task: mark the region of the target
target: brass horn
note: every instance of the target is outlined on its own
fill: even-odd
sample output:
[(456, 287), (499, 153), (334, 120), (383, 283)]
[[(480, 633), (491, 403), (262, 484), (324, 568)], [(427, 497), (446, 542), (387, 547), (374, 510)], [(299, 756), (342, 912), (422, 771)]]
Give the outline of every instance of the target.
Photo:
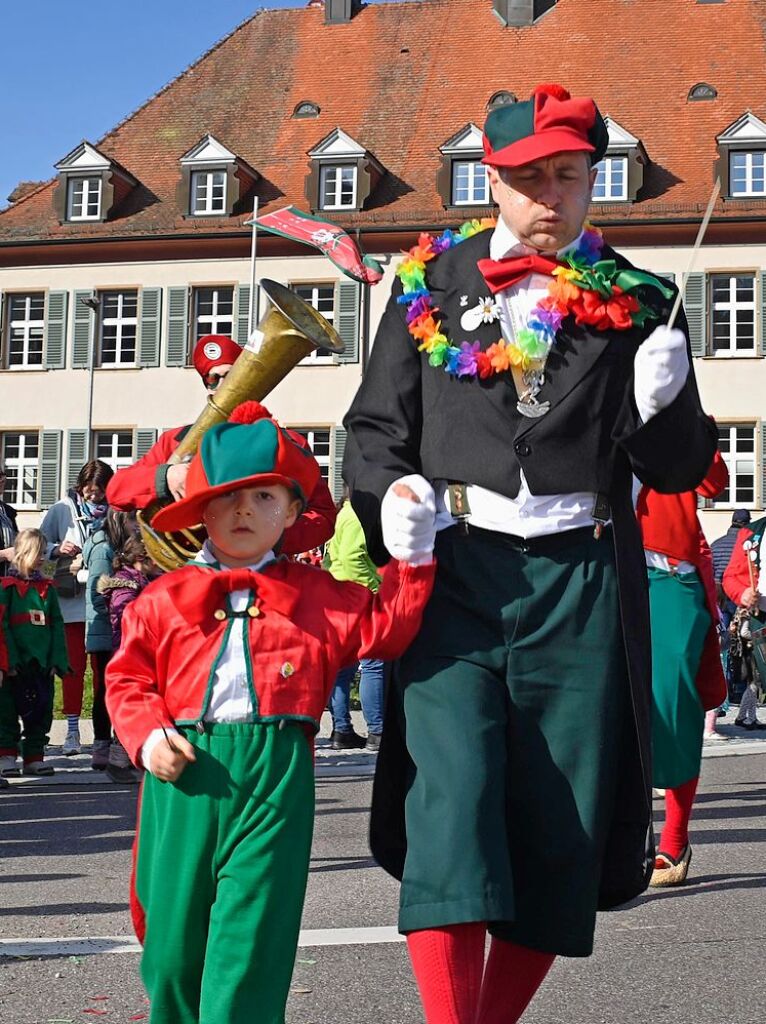
[[(248, 400), (262, 401), (300, 361), (317, 348), (340, 354), (344, 344), (331, 324), (313, 308), (286, 286), (265, 278), (260, 283), (270, 302), (269, 307), (215, 395), (208, 396), (207, 403), (169, 460), (176, 464), (189, 459), (197, 450), (204, 434), (212, 426), (226, 420), (237, 406)], [(137, 513), (137, 520), (147, 552), (154, 562), (166, 571), (180, 567), (196, 556), (204, 540), (204, 532), (201, 527), (170, 533), (155, 531), (151, 525), (152, 518), (166, 502), (156, 501)]]

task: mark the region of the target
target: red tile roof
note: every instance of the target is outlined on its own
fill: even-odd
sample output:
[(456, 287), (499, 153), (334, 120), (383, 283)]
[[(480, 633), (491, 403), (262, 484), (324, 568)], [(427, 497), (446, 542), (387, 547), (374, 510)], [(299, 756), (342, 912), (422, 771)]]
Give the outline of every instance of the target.
[[(306, 153), (337, 126), (367, 148), (388, 171), (363, 212), (333, 217), (346, 226), (401, 226), (455, 222), (455, 211), (445, 211), (435, 188), (441, 145), (469, 121), (482, 125), (488, 99), (499, 90), (509, 90), (524, 99), (539, 81), (560, 81), (574, 94), (593, 95), (602, 110), (643, 142), (650, 158), (640, 201), (630, 206), (598, 204), (599, 220), (661, 220), (695, 216), (704, 208), (713, 183), (717, 136), (748, 109), (766, 119), (766, 76), (763, 71), (766, 0), (729, 0), (724, 4), (704, 4), (689, 0), (561, 0), (531, 28), (507, 29), (493, 16), (491, 0), (417, 0), (367, 5), (349, 24), (325, 25), (322, 7), (258, 12), (210, 50), (200, 60), (94, 145), (125, 167), (140, 182), (117, 217), (104, 224), (58, 224), (51, 201), (55, 181), (48, 182), (0, 214), (0, 244), (34, 239), (105, 238), (232, 232), (248, 217), (184, 218), (176, 200), (181, 158), (207, 131), (263, 175), (258, 187), (263, 212), (292, 202), (306, 209), (304, 182), (311, 163)], [(720, 214), (766, 218), (766, 201), (722, 201)], [(687, 101), (688, 90), (698, 82), (709, 82), (719, 93), (713, 101)], [(293, 109), (302, 100), (315, 101), (322, 110), (318, 118), (292, 118)]]

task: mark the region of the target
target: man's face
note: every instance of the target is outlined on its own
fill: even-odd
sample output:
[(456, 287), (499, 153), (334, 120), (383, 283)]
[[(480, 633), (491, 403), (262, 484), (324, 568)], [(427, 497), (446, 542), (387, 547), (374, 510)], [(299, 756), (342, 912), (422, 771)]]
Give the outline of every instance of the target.
[(203, 377), (203, 382), (209, 394), (214, 394), (231, 369), (233, 364), (222, 364), (214, 367), (208, 374)]
[(542, 252), (555, 252), (575, 240), (581, 231), (587, 212), (596, 175), (596, 168), (591, 168), (588, 154), (583, 152), (562, 153), (515, 168), (500, 168), (488, 167), (488, 178), (494, 199), (506, 224), (519, 241)]
[(205, 508), (203, 519), (213, 551), (222, 563), (231, 567), (246, 566), (254, 563), (275, 547), (285, 529), (292, 525), (300, 512), (300, 504), (282, 484), (271, 486), (242, 488), (212, 499)]

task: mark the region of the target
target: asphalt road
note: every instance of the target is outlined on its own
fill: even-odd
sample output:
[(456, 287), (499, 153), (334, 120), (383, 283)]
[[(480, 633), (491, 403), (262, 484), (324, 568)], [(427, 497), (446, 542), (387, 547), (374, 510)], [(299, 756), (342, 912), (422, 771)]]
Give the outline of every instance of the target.
[[(692, 830), (693, 858), (689, 884), (680, 889), (650, 892), (624, 910), (600, 917), (595, 955), (588, 960), (559, 960), (523, 1021), (528, 1024), (765, 1024), (766, 991), (762, 980), (766, 922), (763, 882), (766, 877), (766, 759), (760, 755), (706, 758)], [(401, 941), (372, 942), (366, 929), (396, 924), (397, 888), (370, 860), (366, 842), (370, 776), (319, 777), (316, 831), (303, 929), (323, 929), (322, 944), (299, 949), (288, 1012), (288, 1024), (422, 1024), (422, 1015)], [(0, 793), (0, 941), (21, 942), (43, 937), (62, 939), (130, 935), (126, 894), (136, 790), (106, 784), (42, 786), (24, 784)], [(148, 1007), (138, 975), (139, 956), (132, 952), (71, 955), (64, 945), (55, 956), (0, 958), (0, 1024), (66, 1024), (102, 1018), (108, 1023), (148, 1019)], [(360, 929), (349, 937), (335, 929)], [(662, 802), (656, 801), (657, 819), (661, 822)]]

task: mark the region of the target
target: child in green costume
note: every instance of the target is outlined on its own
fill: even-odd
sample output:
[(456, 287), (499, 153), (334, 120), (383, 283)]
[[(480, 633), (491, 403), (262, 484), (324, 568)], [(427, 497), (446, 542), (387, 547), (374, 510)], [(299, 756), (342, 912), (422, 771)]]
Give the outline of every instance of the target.
[(17, 756), (22, 753), (24, 775), (44, 776), (53, 774), (53, 767), (44, 763), (44, 751), (52, 721), (54, 692), (53, 679), (54, 671), (63, 676), (69, 668), (63, 620), (56, 592), (51, 581), (40, 573), (47, 541), (39, 530), (28, 529), (20, 532), (15, 540), (12, 564), (9, 575), (0, 580), (0, 610), (8, 653), (8, 670), (0, 686), (0, 777), (18, 776)]
[(432, 585), (434, 565), (391, 564), (378, 595), (355, 583), (334, 581), (329, 572), (275, 557), (283, 531), (294, 522), (319, 479), (318, 463), (254, 403), (245, 403), (226, 423), (209, 429), (189, 467), (185, 497), (155, 514), (152, 526), (159, 530), (176, 530), (203, 522), (209, 535), (197, 561), (150, 584), (124, 614), (121, 646), (107, 670), (107, 703), (113, 723), (132, 760), (146, 768), (134, 867), (132, 909), (137, 932), (145, 944), (141, 971), (150, 996), (152, 1024), (283, 1024), (307, 880), (314, 807), (312, 740), (339, 666), (361, 656), (394, 657), (408, 646), (417, 631)]

